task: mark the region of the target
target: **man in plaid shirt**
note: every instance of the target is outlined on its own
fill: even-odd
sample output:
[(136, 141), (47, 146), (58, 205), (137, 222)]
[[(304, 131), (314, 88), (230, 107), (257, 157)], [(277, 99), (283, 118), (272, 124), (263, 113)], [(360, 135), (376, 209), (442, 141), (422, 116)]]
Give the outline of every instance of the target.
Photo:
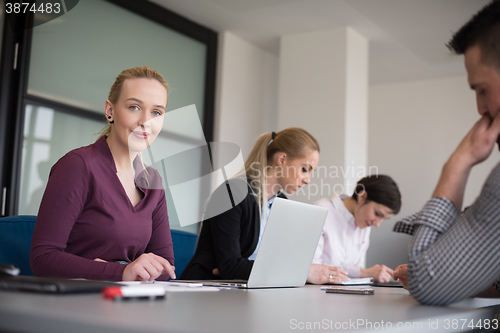
[(408, 264), (400, 266), (395, 270), (394, 277), (402, 282), (416, 300), (424, 304), (439, 305), (447, 305), (478, 294), (500, 297), (500, 163), (496, 166), (488, 177), (479, 196), (470, 208), (460, 215), (465, 187), (471, 168), (484, 160), (491, 154), (496, 141), (500, 145), (500, 0), (494, 0), (477, 14), (454, 35), (448, 46), (455, 54), (464, 54), (465, 65), (471, 89), (475, 91), (478, 111), (481, 117), (474, 125), (444, 165), (440, 179), (432, 196), (421, 211), (404, 219), (396, 224), (394, 231), (408, 233), (413, 235), (408, 254)]

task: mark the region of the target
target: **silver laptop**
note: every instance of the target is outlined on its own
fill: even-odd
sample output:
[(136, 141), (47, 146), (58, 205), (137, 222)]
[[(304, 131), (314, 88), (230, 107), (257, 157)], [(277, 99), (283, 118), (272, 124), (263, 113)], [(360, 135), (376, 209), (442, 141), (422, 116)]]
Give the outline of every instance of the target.
[[(276, 198), (273, 203), (253, 267), (248, 280), (202, 280), (203, 285), (217, 286), (222, 287), (251, 288), (299, 287), (304, 285), (308, 275), (327, 214), (326, 208), (284, 199)], [(192, 281), (178, 281), (182, 282), (194, 282)]]

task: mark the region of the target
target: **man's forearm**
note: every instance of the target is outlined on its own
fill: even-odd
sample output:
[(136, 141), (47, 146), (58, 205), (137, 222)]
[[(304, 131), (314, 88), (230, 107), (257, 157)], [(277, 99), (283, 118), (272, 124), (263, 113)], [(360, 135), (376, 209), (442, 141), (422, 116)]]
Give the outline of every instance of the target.
[(459, 154), (455, 152), (444, 165), (442, 171), (441, 176), (432, 197), (441, 197), (446, 198), (453, 202), (459, 211), (461, 210), (466, 183), (472, 167), (472, 164), (468, 162)]

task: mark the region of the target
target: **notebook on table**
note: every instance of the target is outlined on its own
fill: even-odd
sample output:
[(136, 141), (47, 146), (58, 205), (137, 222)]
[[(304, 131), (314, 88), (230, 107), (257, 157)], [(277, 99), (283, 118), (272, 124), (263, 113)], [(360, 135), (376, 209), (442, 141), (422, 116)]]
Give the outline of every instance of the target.
[(396, 281), (391, 281), (383, 283), (381, 282), (374, 282), (373, 281), (372, 286), (379, 287), (388, 287), (403, 288), (403, 286), (400, 282)]
[[(257, 288), (299, 287), (305, 284), (319, 239), (327, 216), (326, 208), (280, 198), (276, 198), (273, 203), (252, 269), (248, 280), (207, 280), (195, 281), (211, 286), (242, 288), (246, 289)], [(195, 282), (191, 280), (177, 282)]]
[(370, 277), (371, 278), (351, 278), (347, 281), (343, 281), (338, 283), (331, 283), (329, 284), (338, 285), (371, 285), (373, 284), (372, 280), (374, 280)]
[(0, 290), (19, 291), (25, 291), (45, 293), (99, 293), (103, 287), (120, 286), (119, 284), (113, 282), (78, 279), (51, 278), (27, 276), (2, 276), (0, 279)]
[(370, 285), (376, 287), (390, 287), (403, 288), (403, 286), (400, 282), (396, 281), (382, 282), (374, 282), (373, 283), (372, 278), (351, 278), (350, 280), (341, 282), (339, 283), (331, 283), (329, 284), (336, 285)]

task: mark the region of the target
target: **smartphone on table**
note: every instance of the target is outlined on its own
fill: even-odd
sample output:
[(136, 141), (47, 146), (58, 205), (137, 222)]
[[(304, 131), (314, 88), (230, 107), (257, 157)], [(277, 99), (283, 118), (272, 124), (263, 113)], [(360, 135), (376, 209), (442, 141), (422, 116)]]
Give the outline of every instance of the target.
[(321, 287), (321, 289), (326, 291), (326, 293), (348, 294), (365, 295), (374, 295), (374, 289), (370, 288), (360, 288), (332, 287)]

